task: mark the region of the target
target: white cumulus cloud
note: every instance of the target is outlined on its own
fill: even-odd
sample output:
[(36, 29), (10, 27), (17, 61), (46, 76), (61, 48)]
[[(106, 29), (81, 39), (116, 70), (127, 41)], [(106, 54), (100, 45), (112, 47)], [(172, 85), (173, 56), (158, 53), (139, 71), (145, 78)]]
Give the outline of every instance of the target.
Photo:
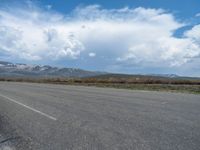
[(88, 54), (90, 58), (91, 57), (95, 57), (96, 55), (97, 54), (92, 52)]
[[(199, 43), (200, 33), (200, 29), (199, 24), (190, 30), (185, 32), (183, 36), (178, 38), (174, 36), (175, 31), (185, 25), (183, 22), (177, 21), (173, 14), (162, 9), (144, 8), (143, 7), (133, 8), (126, 7), (119, 9), (104, 9), (98, 5), (90, 5), (92, 6), (78, 7), (69, 14), (61, 14), (47, 10), (43, 10), (40, 8), (34, 7), (34, 9), (26, 10), (19, 9), (17, 8), (8, 10), (4, 9), (0, 9), (0, 54), (6, 53), (11, 57), (19, 59), (24, 59), (32, 61), (46, 60), (47, 61), (79, 59), (83, 53), (95, 58), (102, 57), (103, 58), (110, 59), (108, 66), (116, 65), (127, 65), (132, 66), (136, 65), (156, 67), (179, 67), (189, 62), (200, 55), (200, 47)], [(94, 52), (90, 53), (91, 48)], [(98, 53), (98, 57), (95, 54)]]
[(200, 45), (200, 25), (197, 25), (195, 26), (190, 30), (186, 32), (185, 31), (185, 36), (190, 39), (191, 39), (196, 42), (196, 44)]
[(200, 17), (200, 13), (198, 13), (194, 16), (199, 17)]

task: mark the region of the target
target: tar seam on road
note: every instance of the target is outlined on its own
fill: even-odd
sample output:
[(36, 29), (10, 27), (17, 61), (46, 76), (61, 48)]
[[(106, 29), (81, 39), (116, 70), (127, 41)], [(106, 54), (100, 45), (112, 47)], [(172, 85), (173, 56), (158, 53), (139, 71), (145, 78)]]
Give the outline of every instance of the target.
[(40, 114), (41, 115), (42, 115), (52, 120), (56, 121), (57, 119), (56, 118), (42, 112), (31, 107), (17, 101), (13, 99), (8, 97), (1, 94), (0, 95), (0, 96), (8, 100), (13, 102), (26, 108)]

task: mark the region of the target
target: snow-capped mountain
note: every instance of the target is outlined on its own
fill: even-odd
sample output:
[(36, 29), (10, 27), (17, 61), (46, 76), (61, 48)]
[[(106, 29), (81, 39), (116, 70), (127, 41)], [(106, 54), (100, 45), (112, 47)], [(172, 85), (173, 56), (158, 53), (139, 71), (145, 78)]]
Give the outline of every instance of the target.
[(0, 76), (3, 77), (87, 77), (99, 75), (104, 74), (106, 73), (100, 72), (96, 72), (88, 71), (80, 69), (70, 68), (64, 68), (54, 67), (47, 65), (35, 65), (19, 64), (15, 64), (8, 62), (0, 61)]

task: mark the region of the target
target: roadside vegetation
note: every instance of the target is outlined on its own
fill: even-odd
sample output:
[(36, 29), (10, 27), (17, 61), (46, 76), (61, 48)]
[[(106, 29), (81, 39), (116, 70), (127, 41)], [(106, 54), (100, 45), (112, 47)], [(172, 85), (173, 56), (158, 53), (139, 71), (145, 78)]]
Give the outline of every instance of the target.
[(111, 74), (109, 75), (102, 75), (93, 77), (83, 78), (66, 78), (62, 77), (58, 78), (9, 78), (0, 78), (0, 81), (28, 82), (43, 83), (61, 84), (72, 85), (94, 86), (99, 87), (121, 88), (122, 89), (143, 90), (159, 91), (180, 92), (189, 93), (200, 94), (200, 79), (198, 78), (178, 77), (173, 78), (165, 77), (152, 76), (132, 75), (123, 75)]

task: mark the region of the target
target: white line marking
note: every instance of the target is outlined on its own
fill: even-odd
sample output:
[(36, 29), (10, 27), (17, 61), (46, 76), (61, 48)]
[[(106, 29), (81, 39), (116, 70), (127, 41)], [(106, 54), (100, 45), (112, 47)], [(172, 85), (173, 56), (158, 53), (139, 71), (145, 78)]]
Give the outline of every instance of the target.
[(1, 94), (0, 95), (0, 96), (15, 103), (24, 107), (37, 113), (39, 113), (39, 114), (44, 116), (55, 121), (58, 120), (56, 118), (42, 112), (31, 107), (17, 101), (13, 99), (8, 97)]

